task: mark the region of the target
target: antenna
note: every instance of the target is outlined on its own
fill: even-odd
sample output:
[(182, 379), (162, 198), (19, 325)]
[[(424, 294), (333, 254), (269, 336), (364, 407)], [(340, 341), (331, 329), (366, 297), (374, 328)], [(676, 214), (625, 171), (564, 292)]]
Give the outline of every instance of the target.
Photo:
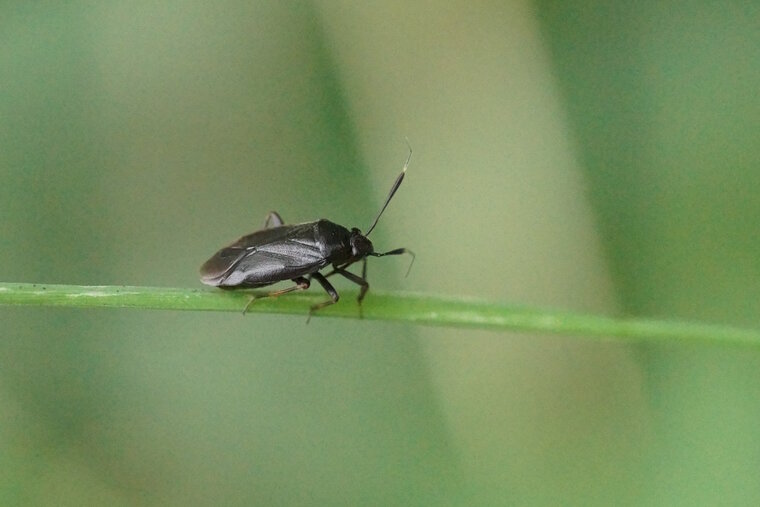
[(407, 169), (412, 155), (412, 148), (407, 137), (405, 139), (409, 148), (409, 154), (405, 162), (401, 172), (396, 179), (380, 211), (375, 218), (373, 223), (365, 235), (365, 237), (369, 235), (378, 223), (380, 216), (381, 216), (399, 187), (404, 178)]

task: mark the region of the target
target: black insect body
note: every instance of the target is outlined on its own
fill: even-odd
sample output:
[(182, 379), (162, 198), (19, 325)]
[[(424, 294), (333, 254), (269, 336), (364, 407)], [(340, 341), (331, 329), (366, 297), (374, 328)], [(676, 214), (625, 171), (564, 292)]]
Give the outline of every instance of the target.
[[(285, 280), (292, 280), (296, 285), (262, 295), (252, 296), (243, 312), (258, 298), (279, 296), (286, 293), (309, 288), (311, 279), (317, 280), (331, 298), (310, 307), (309, 316), (316, 310), (335, 303), (339, 300), (339, 294), (327, 279), (334, 274), (339, 274), (360, 286), (358, 300), (359, 306), (370, 287), (366, 279), (366, 260), (368, 256), (378, 257), (408, 253), (414, 258), (414, 253), (407, 249), (400, 248), (383, 253), (377, 253), (368, 237), (403, 180), (412, 153), (411, 149), (401, 172), (394, 183), (380, 211), (366, 234), (355, 228), (349, 229), (325, 219), (287, 226), (277, 212), (269, 212), (264, 229), (242, 237), (232, 244), (220, 250), (200, 267), (201, 281), (205, 284), (226, 289), (246, 289), (263, 287)], [(349, 266), (362, 260), (362, 276), (346, 271)], [(323, 275), (319, 271), (331, 265), (333, 270)]]

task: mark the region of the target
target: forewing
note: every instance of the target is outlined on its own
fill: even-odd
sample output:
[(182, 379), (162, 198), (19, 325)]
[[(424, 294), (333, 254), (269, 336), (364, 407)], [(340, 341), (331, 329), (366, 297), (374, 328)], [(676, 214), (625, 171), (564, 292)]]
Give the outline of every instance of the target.
[(235, 287), (258, 287), (268, 285), (283, 280), (291, 279), (317, 271), (328, 263), (314, 236), (314, 223), (277, 227), (260, 231), (241, 238), (231, 245), (221, 250), (201, 267), (202, 281), (209, 285)]
[(200, 268), (201, 280), (204, 284), (216, 286), (221, 284), (232, 270), (234, 270), (240, 260), (244, 258), (248, 251), (246, 248), (230, 246), (222, 249), (204, 263)]

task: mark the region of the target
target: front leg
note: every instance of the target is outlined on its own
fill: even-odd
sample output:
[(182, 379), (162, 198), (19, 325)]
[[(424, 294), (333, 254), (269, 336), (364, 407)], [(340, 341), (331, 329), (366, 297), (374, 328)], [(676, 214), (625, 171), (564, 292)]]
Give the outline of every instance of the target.
[(363, 311), (362, 302), (369, 289), (369, 284), (366, 278), (366, 259), (364, 259), (362, 273), (361, 277), (348, 271), (344, 268), (340, 267), (334, 269), (334, 273), (337, 273), (360, 286), (359, 294), (357, 300), (359, 307), (359, 312), (360, 318), (363, 318)]
[(362, 276), (360, 277), (346, 270), (346, 268), (354, 263), (347, 263), (339, 266), (334, 265), (332, 270), (323, 277), (327, 278), (335, 274), (339, 274), (360, 286), (360, 291), (357, 300), (359, 307), (360, 318), (363, 318), (362, 302), (369, 289), (369, 284), (366, 279), (367, 261), (364, 257), (362, 268)]
[(336, 268), (335, 273), (339, 274), (360, 286), (360, 291), (357, 300), (360, 306), (369, 288), (369, 284), (366, 279), (366, 260), (363, 266), (362, 273), (362, 277), (361, 277), (342, 268)]

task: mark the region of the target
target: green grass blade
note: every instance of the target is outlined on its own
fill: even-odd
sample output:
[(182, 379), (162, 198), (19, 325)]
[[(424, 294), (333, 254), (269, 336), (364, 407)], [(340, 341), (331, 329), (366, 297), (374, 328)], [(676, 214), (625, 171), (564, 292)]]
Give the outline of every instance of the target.
[[(363, 315), (364, 319), (406, 322), (424, 325), (571, 335), (582, 337), (636, 341), (693, 342), (760, 346), (760, 331), (696, 323), (630, 318), (618, 318), (542, 309), (533, 309), (468, 298), (435, 296), (430, 294), (390, 293), (373, 290), (364, 302)], [(87, 286), (16, 283), (0, 283), (0, 305), (61, 306), (87, 308), (132, 308), (166, 310), (224, 311), (241, 313), (249, 299), (249, 295), (260, 292), (226, 291), (210, 288), (189, 289), (131, 286)], [(251, 305), (247, 313), (293, 314), (305, 319), (310, 305), (324, 300), (326, 296), (317, 292), (292, 294), (278, 298), (262, 298)], [(359, 318), (358, 307), (354, 301), (355, 293), (347, 292), (339, 303), (315, 313), (314, 318), (332, 317)]]

